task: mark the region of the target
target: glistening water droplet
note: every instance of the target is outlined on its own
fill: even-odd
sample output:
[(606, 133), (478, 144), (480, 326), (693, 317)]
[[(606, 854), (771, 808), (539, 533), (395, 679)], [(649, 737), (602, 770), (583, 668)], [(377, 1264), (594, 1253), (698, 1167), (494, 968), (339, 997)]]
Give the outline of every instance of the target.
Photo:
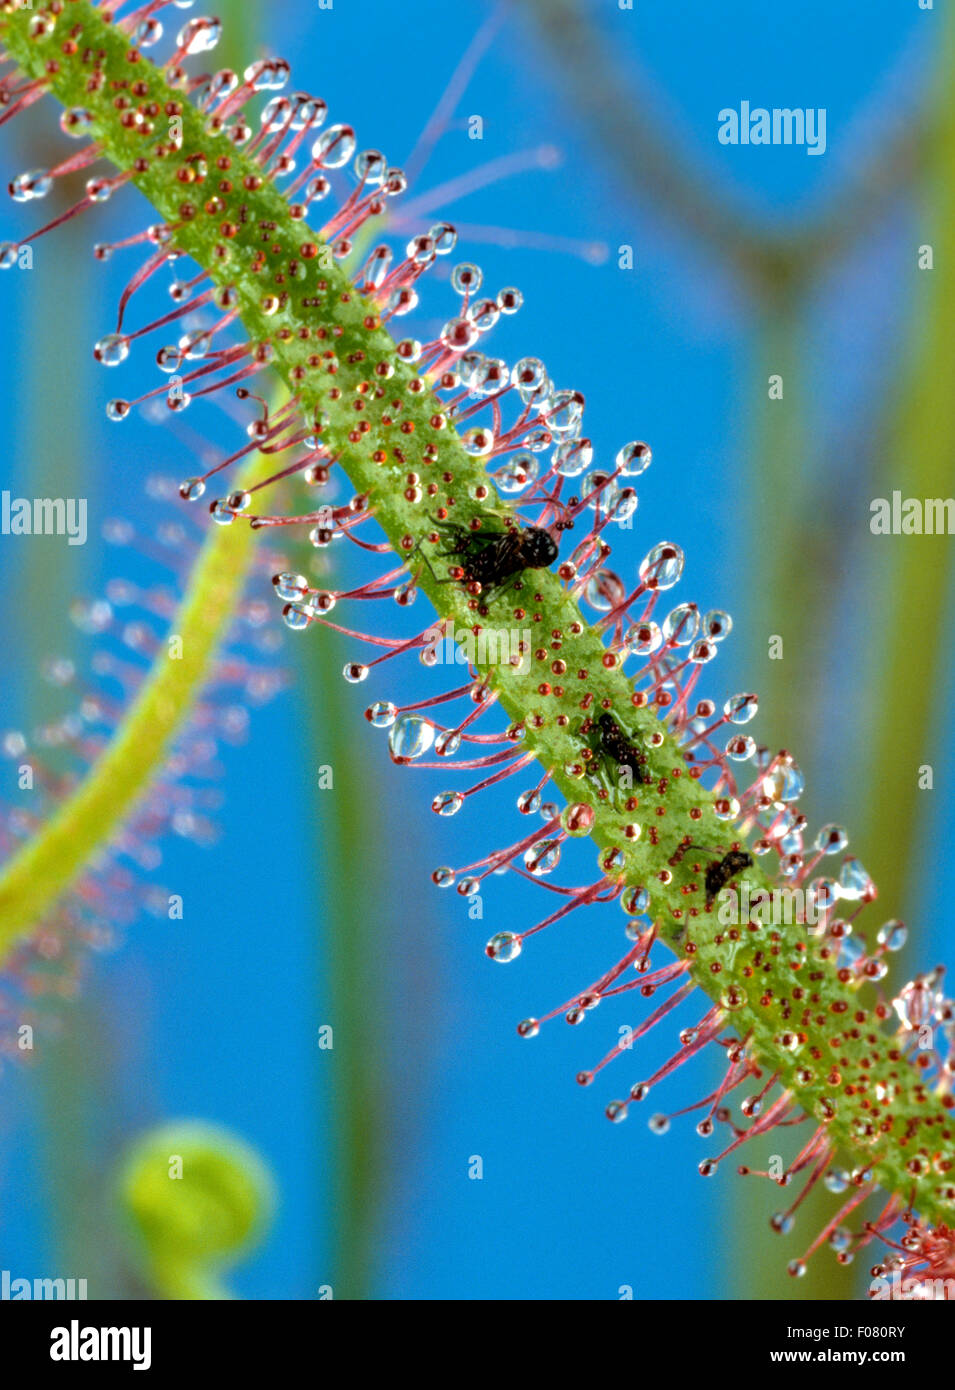
[(389, 750), (394, 762), (409, 762), (421, 757), (430, 750), (434, 742), (435, 732), (433, 723), (416, 715), (408, 714), (399, 717), (391, 728), (389, 736)]

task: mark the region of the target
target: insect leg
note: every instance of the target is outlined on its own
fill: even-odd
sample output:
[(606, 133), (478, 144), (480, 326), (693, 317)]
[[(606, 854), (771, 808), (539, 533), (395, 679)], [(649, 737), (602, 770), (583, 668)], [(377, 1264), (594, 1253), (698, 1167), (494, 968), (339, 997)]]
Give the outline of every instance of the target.
[[(429, 559), (422, 548), (422, 542), (419, 540), (411, 553), (409, 560), (416, 554), (420, 554), (420, 556), (430, 573), (433, 581), (437, 584), (444, 584), (456, 582), (449, 577), (442, 579), (436, 575)], [(446, 552), (438, 552), (439, 557)], [(447, 554), (454, 554), (454, 552), (447, 552)]]

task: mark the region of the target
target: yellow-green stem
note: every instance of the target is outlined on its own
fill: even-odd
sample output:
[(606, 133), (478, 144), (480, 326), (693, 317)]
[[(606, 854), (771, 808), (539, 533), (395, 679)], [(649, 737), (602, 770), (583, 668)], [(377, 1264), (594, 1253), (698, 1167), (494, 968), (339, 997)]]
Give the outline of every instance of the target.
[(0, 877), (0, 960), (51, 910), (120, 827), (156, 775), (211, 670), (217, 648), (234, 617), (256, 538), (247, 528), (214, 527), (203, 544), (185, 597), (169, 633), (179, 639), (158, 657), (117, 732), (77, 791), (59, 807), (41, 831), (7, 862)]

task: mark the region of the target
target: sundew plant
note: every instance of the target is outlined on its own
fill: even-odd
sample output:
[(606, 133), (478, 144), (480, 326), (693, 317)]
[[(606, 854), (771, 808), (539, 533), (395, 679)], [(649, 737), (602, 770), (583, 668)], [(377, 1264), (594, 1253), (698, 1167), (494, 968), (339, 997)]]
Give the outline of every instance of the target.
[[(166, 500), (147, 496), (134, 524), (140, 534), (169, 524), (197, 534), (195, 556), (182, 565), (182, 607), (170, 610), (180, 646), (140, 642), (151, 669), (47, 815), (10, 844), (0, 874), (0, 944), (12, 968), (50, 956), (50, 939), (81, 942), (117, 887), (103, 864), (121, 837), (149, 839), (156, 818), (193, 817), (170, 777), (170, 757), (207, 759), (203, 698), (212, 672), (240, 686), (240, 706), (277, 688), (268, 633), (286, 626), (300, 643), (321, 643), (329, 628), (347, 643), (342, 678), (367, 705), (368, 740), (359, 755), (429, 772), (436, 846), (443, 818), (471, 814), (473, 855), (423, 872), (467, 909), (515, 876), (541, 886), (539, 916), (498, 925), (484, 947), (493, 963), (527, 969), (541, 934), (596, 934), (607, 956), (601, 969), (517, 1024), (520, 1038), (587, 1021), (576, 1080), (594, 1099), (586, 1122), (629, 1122), (625, 1143), (646, 1145), (667, 1131), (670, 1076), (705, 1054), (720, 1061), (686, 1119), (705, 1141), (700, 1175), (756, 1174), (750, 1141), (771, 1136), (778, 1153), (762, 1175), (781, 1189), (774, 1229), (787, 1235), (810, 1191), (829, 1189), (831, 1210), (784, 1260), (796, 1280), (821, 1246), (843, 1264), (861, 1255), (895, 1294), (947, 1293), (955, 1276), (952, 1012), (941, 967), (890, 980), (891, 957), (906, 944), (906, 926), (878, 913), (877, 866), (859, 862), (841, 825), (810, 825), (800, 810), (804, 781), (793, 751), (759, 743), (756, 693), (720, 690), (714, 661), (733, 626), (729, 613), (680, 594), (685, 552), (668, 534), (681, 500), (675, 475), (671, 513), (643, 516), (637, 498), (653, 455), (620, 392), (620, 448), (600, 458), (590, 439), (583, 392), (551, 378), (545, 349), (509, 362), (495, 355), (494, 328), (523, 307), (519, 287), (489, 286), (452, 220), (432, 220), (393, 236), (408, 174), (355, 134), (362, 112), (330, 113), (321, 97), (298, 90), (288, 62), (267, 55), (236, 71), (214, 65), (222, 24), (183, 1), (57, 0), (31, 5), (2, 0), (2, 122), (23, 118), (43, 98), (57, 102), (64, 144), (55, 164), (9, 173), (12, 197), (40, 208), (36, 229), (0, 245), (0, 266), (15, 275), (66, 221), (96, 212), (98, 258), (132, 257), (128, 284), (93, 354), (110, 380), (105, 412), (116, 428), (158, 400), (175, 429), (185, 414), (215, 447), (179, 484), (174, 523)], [(140, 235), (109, 243), (100, 206), (120, 200), (129, 184), (151, 205)], [(643, 1061), (641, 1039), (656, 1027), (666, 1033), (684, 1002), (697, 1011), (661, 1065)], [(172, 270), (172, 305), (150, 322), (137, 315), (139, 291)], [(505, 782), (513, 792), (510, 824), (481, 818), (481, 794)], [(221, 643), (237, 616), (253, 634), (258, 656), (223, 657)], [(396, 661), (416, 670), (416, 695), (395, 703), (386, 688)], [(272, 612), (240, 596), (245, 578), (268, 567)], [(43, 200), (62, 182), (79, 195), (44, 223)], [(595, 363), (581, 342), (580, 386)], [(637, 1004), (639, 1021), (622, 1026), (621, 1007)]]

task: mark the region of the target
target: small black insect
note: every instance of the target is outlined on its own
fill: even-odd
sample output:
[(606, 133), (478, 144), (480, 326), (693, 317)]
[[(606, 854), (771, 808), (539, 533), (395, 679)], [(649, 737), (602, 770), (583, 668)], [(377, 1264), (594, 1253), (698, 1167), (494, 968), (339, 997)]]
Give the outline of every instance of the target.
[(584, 724), (586, 739), (594, 756), (590, 765), (590, 775), (600, 781), (609, 792), (615, 793), (620, 789), (618, 779), (611, 780), (604, 769), (607, 761), (613, 763), (617, 769), (624, 768), (628, 769), (634, 782), (650, 785), (656, 780), (648, 767), (647, 754), (637, 747), (630, 736), (609, 712), (603, 712), (595, 723)]
[(705, 876), (706, 902), (707, 909), (711, 908), (718, 894), (734, 876), (744, 869), (751, 867), (754, 862), (752, 856), (746, 851), (732, 850), (721, 859), (710, 864), (707, 868)]
[(647, 754), (638, 748), (609, 712), (605, 712), (598, 718), (600, 751), (613, 759), (617, 766), (628, 768), (636, 781), (649, 785), (655, 780), (647, 765), (648, 759)]
[[(734, 849), (725, 854), (721, 848), (716, 848), (716, 852), (724, 857), (711, 861), (705, 873), (706, 907), (710, 909), (719, 893), (736, 874), (753, 865), (754, 860), (748, 852)], [(708, 847), (695, 844), (687, 837), (678, 846), (667, 862), (675, 868), (691, 849), (707, 854), (713, 853), (715, 847)]]
[(443, 532), (448, 547), (435, 553), (439, 558), (458, 558), (460, 574), (435, 582), (461, 582), (467, 585), (480, 585), (481, 594), (488, 595), (527, 569), (547, 568), (558, 556), (558, 545), (548, 530), (532, 526), (496, 531), (474, 531), (456, 523), (435, 521), (435, 525)]

